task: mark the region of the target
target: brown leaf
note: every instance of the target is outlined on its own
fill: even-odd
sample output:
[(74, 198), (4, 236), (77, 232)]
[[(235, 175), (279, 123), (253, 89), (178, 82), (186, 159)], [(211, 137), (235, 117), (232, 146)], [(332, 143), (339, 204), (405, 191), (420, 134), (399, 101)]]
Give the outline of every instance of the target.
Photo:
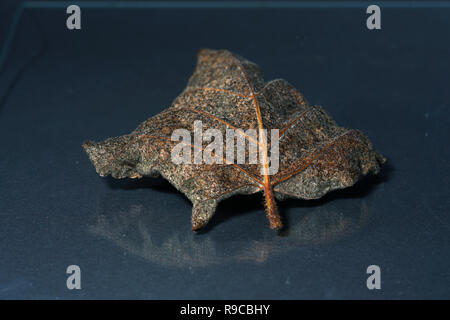
[[(160, 174), (193, 202), (192, 229), (197, 231), (208, 222), (220, 201), (236, 194), (250, 194), (264, 191), (266, 212), (271, 228), (280, 229), (282, 225), (275, 201), (287, 198), (316, 199), (333, 190), (351, 186), (363, 176), (369, 173), (377, 174), (385, 158), (374, 150), (368, 138), (360, 131), (339, 127), (331, 117), (319, 106), (309, 106), (304, 97), (282, 78), (265, 83), (262, 73), (257, 65), (228, 51), (203, 49), (199, 52), (197, 66), (184, 91), (176, 98), (171, 107), (143, 122), (131, 134), (108, 139), (102, 142), (86, 141), (83, 146), (100, 176), (110, 175), (116, 178), (139, 178), (145, 176), (156, 177)], [(210, 155), (222, 160), (223, 164), (175, 164), (171, 158), (172, 147), (179, 142), (170, 140), (174, 129), (185, 129), (194, 133), (194, 120), (202, 120), (204, 132), (210, 128), (218, 129), (225, 137), (227, 129), (236, 129), (246, 141), (260, 145), (262, 163), (250, 164), (247, 149), (245, 163), (239, 164), (228, 162), (220, 154), (210, 153)], [(270, 136), (263, 129), (279, 129), (279, 171), (271, 176), (267, 171), (270, 143), (255, 139), (244, 133), (248, 129), (256, 129), (260, 135)], [(192, 145), (193, 153), (201, 151), (206, 152), (207, 141), (200, 146)]]

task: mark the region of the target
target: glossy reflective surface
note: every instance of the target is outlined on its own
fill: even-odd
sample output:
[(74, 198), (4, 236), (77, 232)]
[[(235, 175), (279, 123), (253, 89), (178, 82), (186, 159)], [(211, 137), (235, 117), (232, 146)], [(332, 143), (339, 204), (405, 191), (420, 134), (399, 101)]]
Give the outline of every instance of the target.
[[(124, 10), (90, 9), (83, 11), (82, 31), (70, 32), (64, 26), (64, 10), (27, 10), (22, 17), (1, 80), (1, 95), (22, 66), (26, 66), (0, 108), (0, 298), (179, 298), (263, 298), (272, 299), (323, 298), (449, 298), (450, 262), (448, 246), (450, 242), (449, 181), (450, 93), (448, 89), (450, 10), (384, 9), (382, 31), (372, 32), (365, 29), (365, 12), (357, 9), (247, 10), (184, 10), (180, 9)], [(103, 179), (98, 176), (80, 146), (85, 139), (101, 139), (130, 132), (142, 121), (166, 108), (183, 88), (195, 65), (196, 53), (200, 47), (225, 48), (238, 53), (259, 64), (266, 74), (266, 79), (285, 78), (303, 93), (311, 103), (323, 105), (341, 125), (363, 130), (388, 160), (380, 176), (365, 179), (352, 188), (332, 193), (317, 201), (288, 201), (278, 204), (288, 227), (280, 236), (268, 230), (261, 196), (237, 197), (223, 202), (208, 228), (199, 234), (190, 232), (191, 203), (162, 179), (124, 180)], [(82, 290), (69, 292), (66, 287), (66, 267), (74, 263), (82, 269)], [(382, 274), (382, 290), (371, 291), (366, 288), (366, 267), (379, 264)]]

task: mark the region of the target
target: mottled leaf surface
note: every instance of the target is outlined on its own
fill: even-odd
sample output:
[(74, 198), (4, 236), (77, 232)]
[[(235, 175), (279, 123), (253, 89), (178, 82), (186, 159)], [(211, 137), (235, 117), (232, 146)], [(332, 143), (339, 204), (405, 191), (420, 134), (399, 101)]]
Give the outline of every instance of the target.
[[(196, 231), (208, 222), (220, 201), (236, 194), (251, 194), (264, 191), (266, 211), (271, 227), (276, 229), (282, 226), (276, 207), (275, 198), (279, 200), (287, 198), (316, 199), (333, 190), (351, 186), (362, 177), (370, 173), (377, 174), (385, 158), (375, 151), (369, 139), (360, 131), (340, 127), (321, 106), (310, 106), (302, 95), (286, 81), (281, 79), (266, 82), (261, 71), (257, 65), (229, 51), (204, 49), (199, 52), (197, 66), (184, 91), (177, 97), (169, 108), (145, 121), (130, 134), (97, 142), (88, 141), (82, 144), (100, 176), (110, 175), (115, 178), (140, 178), (144, 176), (156, 177), (161, 175), (193, 202), (192, 227)], [(204, 131), (210, 128), (219, 129), (225, 138), (226, 129), (240, 129), (243, 136), (246, 129), (279, 129), (279, 171), (273, 175), (264, 174), (260, 164), (242, 164), (230, 163), (222, 158), (223, 164), (176, 164), (172, 162), (171, 151), (176, 142), (170, 140), (173, 130), (182, 128), (194, 132), (194, 120), (202, 120)], [(205, 151), (208, 141), (200, 148), (193, 148), (193, 152)], [(269, 145), (262, 149), (267, 154)]]

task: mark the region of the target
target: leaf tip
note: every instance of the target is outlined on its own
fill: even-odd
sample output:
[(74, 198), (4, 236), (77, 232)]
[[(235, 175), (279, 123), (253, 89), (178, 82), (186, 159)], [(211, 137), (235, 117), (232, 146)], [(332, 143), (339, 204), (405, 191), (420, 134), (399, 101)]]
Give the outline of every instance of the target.
[(380, 153), (378, 152), (376, 152), (375, 155), (377, 160), (380, 165), (385, 164), (387, 162), (387, 158)]

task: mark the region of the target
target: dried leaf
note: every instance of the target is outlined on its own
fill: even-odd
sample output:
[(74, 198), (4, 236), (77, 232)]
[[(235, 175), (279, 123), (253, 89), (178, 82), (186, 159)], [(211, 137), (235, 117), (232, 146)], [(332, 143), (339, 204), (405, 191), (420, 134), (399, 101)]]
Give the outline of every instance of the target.
[[(302, 95), (282, 78), (265, 83), (262, 73), (257, 65), (229, 51), (204, 49), (199, 52), (197, 66), (184, 91), (176, 98), (171, 107), (145, 121), (130, 134), (98, 142), (86, 141), (83, 146), (100, 176), (110, 175), (115, 178), (140, 178), (144, 176), (156, 177), (161, 175), (193, 202), (192, 229), (197, 231), (208, 222), (220, 201), (237, 194), (251, 194), (264, 191), (266, 212), (271, 228), (278, 229), (283, 226), (274, 199), (282, 200), (286, 198), (316, 199), (333, 190), (351, 186), (363, 176), (370, 173), (377, 174), (385, 158), (374, 150), (368, 138), (360, 131), (339, 127), (331, 117), (319, 106), (310, 106)], [(175, 164), (171, 157), (172, 148), (179, 142), (171, 140), (174, 129), (185, 129), (193, 133), (195, 120), (202, 120), (203, 130), (212, 128), (220, 130), (225, 137), (227, 129), (234, 129), (249, 142), (260, 145), (262, 163), (250, 164), (247, 150), (245, 163), (240, 164), (228, 162), (216, 152), (210, 152), (210, 156), (221, 158), (223, 163)], [(260, 138), (269, 135), (262, 129), (279, 129), (279, 171), (272, 175), (268, 173), (270, 141), (256, 140), (243, 132), (252, 128), (257, 130)], [(206, 142), (192, 152), (208, 152)]]

